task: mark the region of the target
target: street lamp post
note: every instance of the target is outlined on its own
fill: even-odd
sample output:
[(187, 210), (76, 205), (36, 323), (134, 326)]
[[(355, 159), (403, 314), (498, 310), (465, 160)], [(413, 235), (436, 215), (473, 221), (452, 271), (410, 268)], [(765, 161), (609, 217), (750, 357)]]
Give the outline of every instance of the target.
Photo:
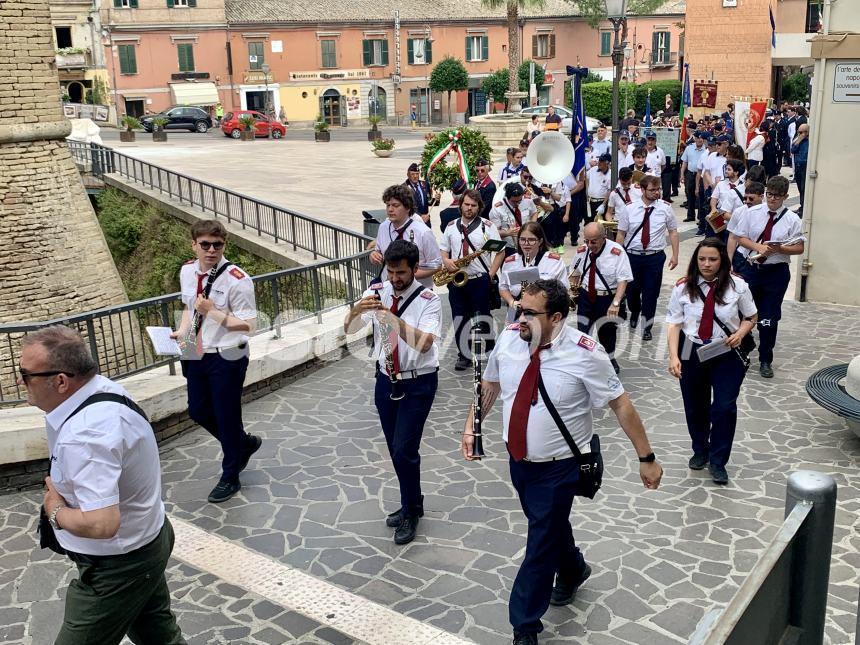
[[(268, 78), (271, 67), (266, 63), (261, 64), (261, 70), (264, 75), (264, 83), (265, 87), (264, 112), (267, 118), (268, 119), (272, 119), (272, 114), (268, 85)], [(271, 124), (269, 124), (267, 130), (267, 139), (271, 134)]]
[(608, 19), (612, 24), (614, 36), (612, 55), (613, 71), (612, 104), (612, 145), (611, 184), (614, 188), (618, 181), (618, 170), (619, 120), (618, 114), (620, 81), (623, 72), (622, 67), (624, 56), (624, 45), (618, 33), (624, 25), (626, 33), (626, 18), (627, 0), (604, 0)]

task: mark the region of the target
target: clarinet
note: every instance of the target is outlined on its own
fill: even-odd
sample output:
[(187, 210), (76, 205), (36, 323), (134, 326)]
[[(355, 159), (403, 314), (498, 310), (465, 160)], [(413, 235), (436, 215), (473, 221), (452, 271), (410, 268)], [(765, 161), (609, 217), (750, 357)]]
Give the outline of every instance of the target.
[[(404, 398), (401, 382), (397, 380), (394, 365), (393, 348), (390, 342), (389, 335), (392, 330), (392, 326), (382, 322), (377, 316), (376, 318), (380, 335), (380, 342), (383, 354), (385, 364), (389, 377), (391, 390), (389, 399), (397, 401)], [(379, 290), (375, 288), (377, 297), (379, 297)]]
[[(184, 339), (185, 345), (192, 347), (196, 347), (196, 339), (202, 325), (203, 316), (198, 311), (194, 310), (190, 328)], [(208, 297), (206, 294), (208, 289), (214, 282), (218, 269), (217, 263), (209, 272), (204, 289), (204, 297)]]
[(472, 328), (472, 345), (474, 370), (473, 429), (474, 443), (473, 452), (473, 456), (477, 461), (486, 456), (483, 449), (482, 430), (482, 401), (481, 403), (482, 391), (481, 383), (482, 377), (482, 362), (484, 347), (484, 341), (479, 336), (479, 327), (476, 323)]

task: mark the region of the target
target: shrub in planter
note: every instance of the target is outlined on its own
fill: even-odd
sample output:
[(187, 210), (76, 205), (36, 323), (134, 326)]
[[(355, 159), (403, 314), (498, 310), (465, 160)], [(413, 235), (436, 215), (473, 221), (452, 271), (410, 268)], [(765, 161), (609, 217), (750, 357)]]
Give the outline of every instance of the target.
[(393, 153), (395, 143), (394, 139), (381, 138), (371, 141), (374, 154), (379, 157), (390, 157)]
[(322, 141), (329, 142), (331, 135), (328, 124), (323, 119), (322, 115), (319, 115), (317, 120), (314, 125), (315, 139), (317, 141)]
[(254, 118), (249, 115), (243, 115), (238, 120), (243, 128), (240, 138), (244, 141), (253, 141), (255, 138), (255, 123)]
[(135, 117), (126, 115), (122, 119), (122, 124), (127, 129), (120, 131), (120, 140), (123, 142), (135, 142), (135, 134), (134, 129), (137, 129), (141, 127), (140, 121)]
[(158, 117), (152, 120), (153, 127), (152, 136), (154, 141), (163, 142), (167, 142), (167, 134), (163, 127), (168, 123), (168, 119), (162, 117)]
[(368, 117), (368, 121), (371, 127), (368, 133), (368, 141), (374, 141), (382, 138), (382, 132), (378, 128), (379, 123), (382, 121), (382, 117), (376, 115), (372, 115)]

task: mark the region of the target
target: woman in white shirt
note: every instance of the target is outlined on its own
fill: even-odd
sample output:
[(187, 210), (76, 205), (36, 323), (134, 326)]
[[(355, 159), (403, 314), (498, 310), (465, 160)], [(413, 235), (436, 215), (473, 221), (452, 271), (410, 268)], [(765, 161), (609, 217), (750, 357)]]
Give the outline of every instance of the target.
[(764, 134), (759, 130), (757, 130), (755, 135), (747, 146), (745, 151), (747, 159), (747, 163), (748, 167), (752, 167), (761, 163), (763, 159), (763, 150), (766, 140)]
[[(730, 455), (737, 419), (737, 399), (748, 363), (738, 350), (743, 339), (756, 324), (757, 310), (749, 287), (743, 279), (732, 274), (726, 247), (718, 238), (708, 238), (699, 243), (690, 261), (686, 277), (678, 281), (672, 292), (667, 310), (669, 361), (669, 373), (679, 378), (688, 430), (692, 440), (693, 454), (689, 461), (689, 468), (699, 471), (708, 465), (713, 481), (718, 484), (728, 484), (728, 477), (725, 467)], [(699, 351), (708, 352), (704, 357)]]

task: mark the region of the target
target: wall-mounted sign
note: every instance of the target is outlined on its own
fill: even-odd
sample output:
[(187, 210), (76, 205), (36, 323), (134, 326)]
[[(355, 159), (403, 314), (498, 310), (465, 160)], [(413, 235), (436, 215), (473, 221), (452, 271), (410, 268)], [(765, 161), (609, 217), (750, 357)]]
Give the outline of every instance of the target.
[(860, 102), (860, 64), (853, 63), (835, 64), (834, 77), (833, 102)]
[(308, 81), (331, 80), (357, 80), (370, 78), (370, 69), (358, 69), (348, 70), (318, 71), (296, 72), (289, 72), (289, 81)]
[(737, 7), (738, 0), (722, 0), (722, 6), (725, 7)]

